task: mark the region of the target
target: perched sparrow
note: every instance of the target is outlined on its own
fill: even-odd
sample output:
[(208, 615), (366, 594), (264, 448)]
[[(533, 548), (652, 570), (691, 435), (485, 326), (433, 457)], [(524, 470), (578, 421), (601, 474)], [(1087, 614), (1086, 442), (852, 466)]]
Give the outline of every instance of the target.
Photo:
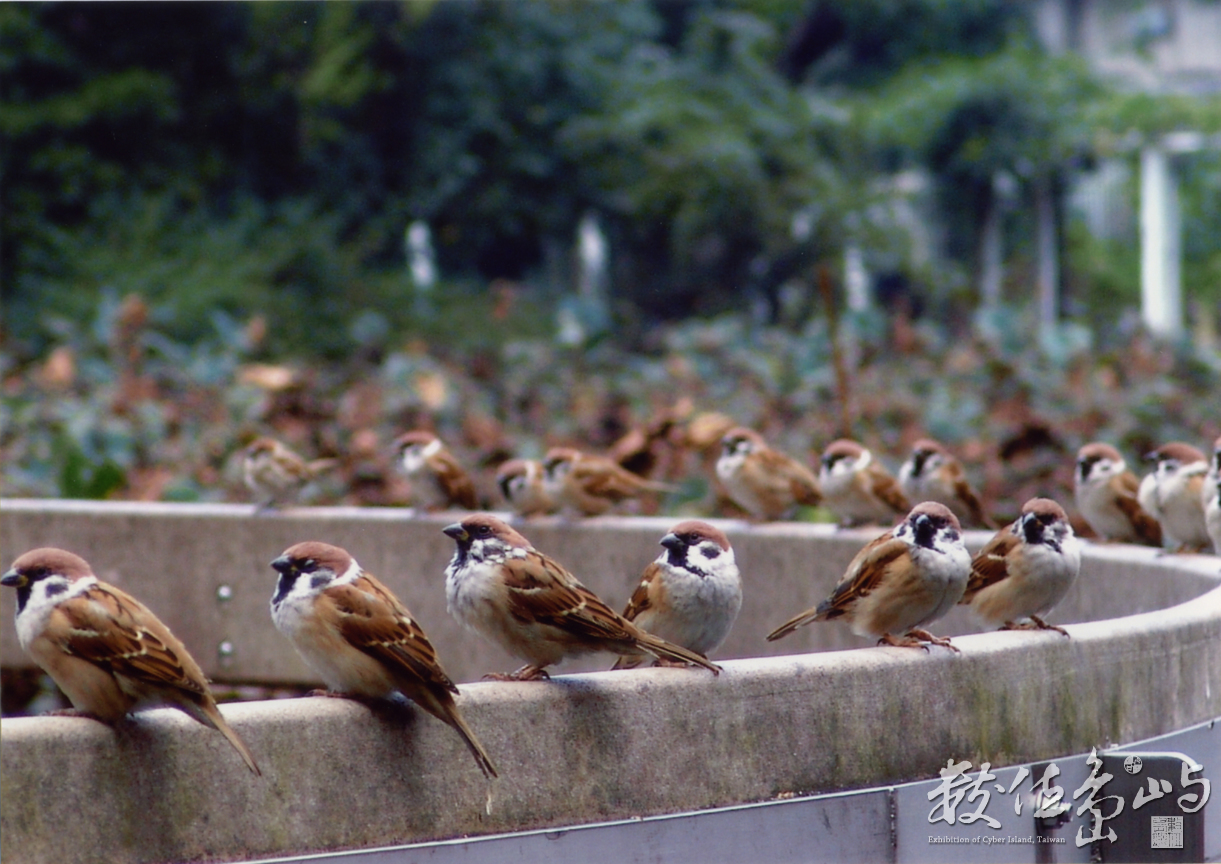
[(1221, 555), (1221, 476), (1203, 490), (1203, 498), (1205, 509), (1207, 530), (1211, 539), (1214, 552)]
[(443, 529), (457, 543), (457, 550), (446, 570), (447, 607), (458, 621), (528, 663), (510, 675), (487, 676), (503, 680), (533, 680), (548, 677), (545, 668), (567, 657), (603, 651), (629, 656), (651, 655), (656, 658), (700, 665), (719, 674), (719, 668), (700, 655), (647, 633), (617, 614), (559, 564), (533, 548), (525, 538), (504, 522), (487, 514), (477, 514)]
[(496, 475), (496, 480), (502, 495), (516, 513), (525, 517), (553, 512), (556, 508), (556, 504), (547, 493), (543, 480), (543, 464), (536, 460), (512, 459), (501, 464)]
[[(987, 623), (1005, 629), (1050, 629), (1068, 635), (1063, 628), (1048, 624), (1039, 616), (1045, 614), (1065, 596), (1077, 576), (1080, 566), (1080, 547), (1062, 507), (1051, 499), (1035, 498), (1026, 502), (1017, 521), (997, 533), (972, 560), (970, 578), (961, 603), (966, 604)], [(1029, 623), (1017, 623), (1022, 619), (1029, 619)]]
[(16, 633), (23, 649), (45, 670), (71, 701), (77, 713), (111, 724), (130, 712), (161, 706), (176, 707), (197, 721), (220, 732), (238, 752), (253, 774), (261, 773), (249, 749), (223, 718), (209, 689), (204, 673), (182, 644), (152, 612), (130, 595), (97, 579), (87, 562), (71, 552), (53, 548), (39, 548), (21, 555), (0, 580), (0, 584), (17, 589)]
[(278, 441), (264, 436), (252, 442), (246, 449), (243, 465), (245, 485), (260, 499), (258, 509), (262, 510), (294, 501), (302, 489), (322, 472), (336, 465), (336, 460), (330, 458), (307, 461)]
[(364, 571), (345, 549), (309, 540), (290, 547), (270, 564), (280, 575), (271, 603), (271, 613), (274, 623), (333, 692), (363, 698), (388, 699), (396, 690), (459, 733), (486, 777), (498, 776), (491, 760), (463, 718), (452, 696), (460, 691), (440, 666), (433, 646), (405, 606), (371, 574)]
[(612, 444), (607, 456), (627, 470), (642, 477), (649, 477), (657, 466), (659, 459), (658, 450), (663, 443), (667, 442), (678, 421), (673, 412), (664, 412), (643, 428), (637, 427), (631, 429)]
[(788, 621), (767, 636), (768, 641), (776, 641), (809, 622), (844, 618), (855, 634), (879, 639), (877, 644), (928, 649), (928, 644), (937, 644), (958, 651), (947, 638), (936, 637), (921, 627), (945, 615), (962, 597), (970, 575), (971, 559), (962, 541), (959, 521), (947, 507), (935, 502), (924, 502), (916, 506), (899, 525), (872, 541), (857, 554), (828, 599)]
[(911, 506), (898, 483), (872, 455), (869, 450), (852, 440), (840, 439), (829, 445), (823, 453), (819, 481), (826, 506), (834, 512), (842, 524), (849, 525), (864, 523), (888, 524), (909, 511)]
[(394, 445), (398, 463), (411, 481), (414, 504), (424, 510), (437, 510), (449, 508), (477, 509), (478, 502), (474, 486), (468, 475), (436, 435), (423, 429), (403, 434), (395, 440)]
[(821, 500), (818, 482), (813, 473), (798, 461), (768, 446), (760, 434), (748, 428), (736, 427), (723, 436), (721, 455), (716, 464), (716, 474), (731, 499), (755, 518), (769, 521), (780, 519), (799, 504), (817, 505)]
[[(628, 602), (623, 617), (645, 631), (706, 657), (725, 640), (740, 610), (742, 601), (741, 582), (733, 551), (724, 533), (704, 521), (685, 521), (676, 525), (660, 541), (665, 551), (645, 569), (641, 582)], [(613, 668), (633, 668), (641, 664), (643, 657), (620, 657)], [(657, 660), (657, 665), (668, 665), (668, 661)]]
[(901, 467), (898, 477), (901, 488), (908, 499), (915, 501), (936, 501), (949, 507), (962, 522), (995, 529), (996, 523), (985, 513), (977, 495), (968, 482), (962, 463), (937, 441), (923, 438), (913, 444), (911, 456)]
[(587, 516), (600, 515), (621, 501), (637, 497), (647, 491), (671, 491), (671, 487), (665, 484), (649, 481), (625, 469), (610, 458), (587, 454), (568, 448), (552, 448), (546, 455), (544, 462), (544, 487), (548, 495), (563, 508), (575, 511)]
[(1206, 516), (1206, 526), (1212, 542), (1213, 550), (1216, 554), (1221, 555), (1221, 436), (1214, 443), (1213, 461), (1206, 478), (1206, 483), (1202, 491), (1202, 501), (1204, 505)]
[(1142, 480), (1138, 493), (1138, 499), (1142, 507), (1160, 522), (1165, 540), (1181, 553), (1209, 549), (1211, 542), (1207, 528), (1203, 503), (1203, 490), (1208, 463), (1203, 453), (1186, 443), (1173, 442), (1160, 446), (1145, 458), (1156, 462), (1155, 470)]
[(1105, 443), (1093, 443), (1083, 446), (1078, 453), (1075, 476), (1075, 497), (1077, 508), (1093, 530), (1106, 540), (1140, 543), (1158, 547), (1162, 546), (1162, 530), (1157, 520), (1144, 510), (1137, 499), (1139, 481), (1133, 473), (1127, 470), (1125, 461), (1115, 448)]

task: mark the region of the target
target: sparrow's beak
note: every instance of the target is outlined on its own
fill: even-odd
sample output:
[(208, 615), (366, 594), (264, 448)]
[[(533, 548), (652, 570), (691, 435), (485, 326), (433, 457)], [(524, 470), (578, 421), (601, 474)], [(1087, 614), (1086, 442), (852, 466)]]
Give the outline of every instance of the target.
[(1159, 459), (1159, 456), (1157, 452), (1150, 452), (1143, 456), (1144, 461), (1156, 463)]
[(674, 533), (667, 533), (660, 541), (660, 545), (672, 551), (676, 552), (686, 548), (687, 544)]
[(1033, 513), (1028, 513), (1020, 519), (1022, 530), (1028, 542), (1035, 543), (1040, 542), (1043, 534), (1042, 525), (1039, 520), (1038, 516)]
[(458, 542), (464, 542), (469, 539), (469, 534), (461, 523), (453, 523), (443, 529), (443, 533)]
[(281, 555), (270, 563), (271, 567), (282, 574), (288, 574), (294, 567), (292, 559), (286, 555)]
[(26, 577), (14, 569), (11, 569), (0, 578), (0, 585), (7, 587), (14, 587), (19, 588), (24, 587), (27, 582)]

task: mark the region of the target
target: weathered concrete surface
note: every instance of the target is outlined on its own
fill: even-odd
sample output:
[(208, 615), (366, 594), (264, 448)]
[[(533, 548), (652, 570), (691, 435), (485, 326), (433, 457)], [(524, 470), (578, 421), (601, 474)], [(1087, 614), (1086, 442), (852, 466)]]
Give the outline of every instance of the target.
[[(948, 758), (1001, 765), (1052, 758), (1160, 734), (1221, 715), (1221, 561), (1210, 556), (1170, 557), (1127, 546), (1089, 549), (1081, 580), (1056, 620), (1069, 621), (1070, 640), (1054, 633), (988, 633), (955, 639), (963, 654), (878, 648), (729, 661), (719, 679), (701, 670), (651, 669), (558, 677), (549, 683), (464, 684), (459, 704), (503, 774), (486, 813), (487, 786), (453, 731), (413, 708), (378, 711), (336, 699), (306, 699), (227, 705), (223, 709), (263, 766), (263, 778), (252, 777), (221, 737), (173, 711), (150, 712), (113, 730), (89, 720), (50, 717), (6, 720), (0, 730), (0, 857), (6, 862), (155, 862), (267, 856), (564, 825), (770, 799), (779, 794), (857, 788), (934, 776)], [(244, 678), (309, 678), (266, 617), (273, 576), (266, 563), (290, 543), (310, 537), (340, 543), (395, 587), (423, 620), (451, 671), (461, 680), (514, 663), (456, 627), (445, 612), (440, 580), (450, 547), (436, 539), (446, 517), (412, 520), (395, 511), (306, 511), (252, 521), (246, 508), (48, 507), (0, 504), (3, 564), (32, 545), (59, 544), (88, 555), (102, 576), (132, 589), (169, 622), (217, 678), (239, 668)], [(824, 596), (850, 557), (873, 532), (836, 533), (819, 526), (728, 526), (747, 580), (747, 606), (723, 656), (862, 644), (834, 624), (812, 626), (770, 647), (761, 638), (778, 621)], [(623, 602), (669, 521), (634, 520), (529, 524), (526, 536), (561, 559), (612, 602)], [(199, 645), (231, 637), (239, 649), (229, 670)], [(234, 590), (228, 602), (214, 599), (221, 583)], [(5, 640), (11, 640), (11, 605), (5, 608)]]
[[(343, 546), (405, 601), (433, 640), (445, 669), (459, 682), (477, 680), (485, 673), (515, 669), (521, 663), (459, 625), (445, 610), (443, 571), (454, 547), (440, 530), (461, 514), (418, 516), (403, 509), (303, 508), (252, 518), (250, 506), (107, 503), (11, 499), (0, 501), (0, 564), (6, 568), (18, 554), (36, 546), (57, 545), (87, 557), (100, 577), (134, 593), (170, 626), (215, 681), (312, 682), (316, 680), (269, 619), (268, 603), (276, 578), (268, 563), (291, 544), (313, 538)], [(768, 644), (763, 636), (788, 617), (826, 598), (851, 559), (880, 529), (838, 531), (831, 526), (789, 523), (760, 526), (722, 520), (744, 575), (744, 602), (739, 621), (716, 657), (726, 659), (857, 648), (868, 644), (838, 624), (808, 626), (782, 641)], [(1093, 546), (1085, 558), (1080, 580), (1051, 618), (1057, 623), (1099, 620), (1172, 606), (1205, 593), (1221, 580), (1221, 559), (1210, 556), (1159, 557), (1154, 550), (1128, 546)], [(571, 523), (549, 518), (518, 524), (535, 546), (558, 559), (615, 608), (622, 608), (673, 519), (612, 517)], [(27, 666), (12, 629), (14, 591), (0, 591), (0, 666)], [(962, 608), (932, 628), (947, 635), (977, 632), (979, 627)], [(607, 669), (614, 658), (604, 655), (561, 667), (565, 672)], [(967, 532), (968, 544), (977, 549), (991, 536), (985, 532)], [(229, 600), (217, 599), (222, 586), (229, 590)]]
[(769, 799), (783, 792), (818, 792), (932, 777), (949, 757), (1001, 765), (1080, 753), (1094, 745), (1142, 739), (1218, 715), (1221, 702), (1221, 589), (1175, 608), (1125, 618), (1069, 626), (1070, 640), (1054, 633), (998, 633), (962, 637), (960, 656), (887, 648), (728, 662), (719, 679), (701, 670), (654, 669), (560, 677), (548, 683), (464, 685), (461, 707), (501, 770), (489, 815), (484, 808), (488, 788), (454, 733), (413, 708), (375, 714), (359, 704), (319, 698), (227, 705), (224, 712), (263, 764), (264, 777), (252, 777), (220, 736), (171, 711), (149, 712), (116, 731), (84, 719), (32, 718), (4, 721), (0, 743), (0, 854), (6, 862), (140, 862), (252, 857), (563, 825)]

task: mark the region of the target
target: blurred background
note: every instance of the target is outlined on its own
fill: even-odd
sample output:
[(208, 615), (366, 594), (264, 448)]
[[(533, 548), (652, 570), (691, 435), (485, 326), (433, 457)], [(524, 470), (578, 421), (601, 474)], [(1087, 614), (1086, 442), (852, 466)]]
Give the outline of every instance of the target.
[(389, 441), (407, 428), (431, 427), (485, 474), (510, 454), (536, 456), (558, 442), (600, 450), (666, 419), (670, 479), (692, 479), (662, 507), (681, 511), (706, 494), (699, 433), (716, 413), (755, 427), (788, 452), (809, 459), (840, 434), (864, 440), (894, 469), (915, 437), (936, 436), (963, 457), (994, 511), (1012, 514), (1031, 493), (1071, 500), (1072, 459), (1080, 443), (1107, 439), (1134, 460), (1154, 444), (1179, 438), (1206, 449), (1221, 430), (1221, 3), (1214, 0), (859, 0), (679, 0), (460, 2), (0, 4), (0, 290), (0, 469), (4, 495), (242, 501), (240, 448), (270, 432), (306, 455), (341, 458), (317, 501), (395, 505), (405, 493), (390, 467)]

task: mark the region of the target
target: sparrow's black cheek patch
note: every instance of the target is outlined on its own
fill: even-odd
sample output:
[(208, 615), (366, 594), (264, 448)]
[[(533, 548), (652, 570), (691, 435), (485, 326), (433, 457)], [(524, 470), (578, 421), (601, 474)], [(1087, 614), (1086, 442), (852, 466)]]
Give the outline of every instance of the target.
[(330, 577), (324, 574), (316, 573), (311, 578), (310, 585), (312, 589), (316, 590), (325, 587), (330, 581)]
[(277, 583), (276, 591), (272, 599), (272, 604), (277, 604), (285, 598), (291, 591), (297, 577), (286, 574), (281, 575)]
[(46, 595), (49, 597), (56, 596), (66, 592), (69, 586), (67, 584), (55, 582), (56, 583), (48, 583), (46, 587)]
[(719, 557), (721, 551), (718, 547), (707, 545), (700, 546), (700, 551), (703, 555), (705, 557), (711, 560)]

